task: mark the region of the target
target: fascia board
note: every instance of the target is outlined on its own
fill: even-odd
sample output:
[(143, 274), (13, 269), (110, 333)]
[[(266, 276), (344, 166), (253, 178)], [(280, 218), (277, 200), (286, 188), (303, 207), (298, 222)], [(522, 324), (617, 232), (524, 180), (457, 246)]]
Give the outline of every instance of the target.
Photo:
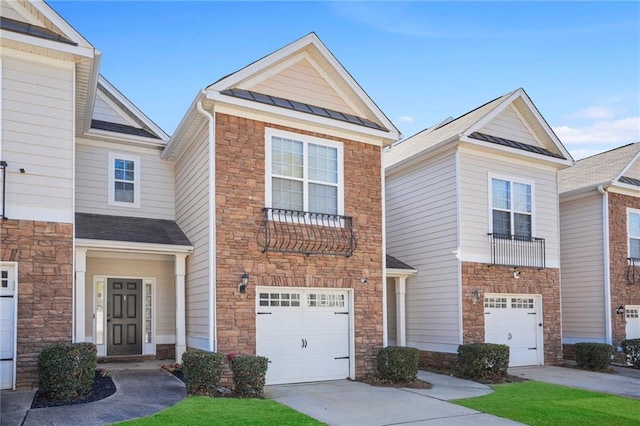
[(156, 147), (162, 150), (165, 146), (165, 142), (157, 139), (134, 135), (130, 135), (121, 133), (116, 133), (104, 130), (91, 128), (89, 131), (85, 132), (84, 136), (88, 138), (95, 137), (95, 138), (106, 139), (118, 143), (132, 144), (149, 147)]
[(382, 131), (329, 118), (317, 116), (312, 114), (287, 109), (258, 102), (242, 99), (220, 94), (219, 92), (208, 90), (206, 96), (207, 98), (216, 102), (233, 105), (245, 108), (282, 116), (297, 120), (311, 122), (325, 126), (331, 127), (385, 139), (392, 140), (398, 140), (394, 138), (399, 137), (399, 133), (393, 131)]
[(418, 271), (414, 269), (405, 269), (387, 268), (386, 270), (387, 274), (385, 274), (389, 277), (407, 277), (413, 275), (417, 275)]
[(619, 188), (620, 190), (631, 191), (632, 193), (636, 193), (640, 196), (640, 187), (633, 185), (631, 185), (617, 181), (614, 181), (610, 186), (613, 188)]
[(48, 4), (43, 1), (35, 1), (30, 3), (34, 7), (56, 26), (59, 29), (71, 40), (79, 45), (93, 49), (93, 46), (78, 32), (52, 8)]
[[(426, 147), (387, 165), (383, 157), (383, 162), (386, 174), (392, 173), (399, 168), (409, 166), (409, 165), (419, 161), (425, 156), (433, 152), (441, 149), (447, 145), (459, 140), (460, 136), (461, 135), (457, 134), (451, 136), (448, 138), (433, 145)], [(452, 144), (452, 148), (456, 146)], [(394, 146), (390, 149), (393, 150)]]
[(193, 121), (199, 118), (204, 121), (204, 119), (197, 111), (196, 107), (198, 102), (203, 100), (205, 97), (205, 92), (201, 90), (197, 94), (171, 137), (167, 143), (163, 151), (160, 156), (162, 160), (167, 160), (171, 155), (187, 132)]
[(520, 96), (521, 88), (512, 93), (509, 97), (496, 106), (484, 116), (478, 120), (462, 133), (463, 136), (467, 136), (479, 130), (480, 129), (496, 117), (503, 111), (516, 99)]
[(131, 242), (105, 240), (85, 239), (75, 239), (76, 247), (80, 247), (90, 249), (98, 249), (108, 251), (129, 251), (136, 252), (159, 253), (192, 253), (195, 247), (188, 245), (176, 245), (149, 243)]
[(640, 157), (640, 150), (639, 152), (635, 154), (633, 158), (620, 172), (614, 179), (614, 182), (618, 182), (618, 181), (624, 174), (628, 170), (629, 170)]
[(10, 40), (16, 42), (35, 46), (54, 51), (57, 51), (81, 57), (93, 58), (95, 54), (95, 49), (92, 47), (76, 46), (61, 42), (39, 38), (2, 29), (0, 32), (0, 39)]
[(508, 147), (496, 144), (492, 144), (471, 138), (465, 135), (460, 138), (461, 141), (468, 144), (482, 147), (504, 152), (506, 153), (515, 154), (535, 160), (539, 162), (545, 162), (558, 165), (569, 166), (573, 166), (573, 160), (563, 159), (556, 158)]
[(559, 193), (559, 198), (561, 202), (565, 202), (581, 198), (588, 195), (592, 192), (597, 192), (599, 187), (607, 189), (611, 183), (610, 181), (601, 183), (587, 186), (586, 187), (578, 188), (572, 190)]
[(94, 59), (92, 62), (90, 75), (88, 80), (87, 87), (86, 103), (84, 113), (82, 127), (84, 134), (90, 130), (91, 123), (95, 101), (100, 64), (102, 55), (100, 51), (96, 50), (95, 52)]

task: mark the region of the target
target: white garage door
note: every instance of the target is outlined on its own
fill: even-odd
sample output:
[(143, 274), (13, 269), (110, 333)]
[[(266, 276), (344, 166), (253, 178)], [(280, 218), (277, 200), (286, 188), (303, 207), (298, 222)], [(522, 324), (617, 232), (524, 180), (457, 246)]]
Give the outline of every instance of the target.
[(625, 307), (626, 327), (626, 339), (633, 339), (640, 338), (640, 306), (634, 306), (628, 305)]
[(519, 295), (489, 294), (485, 298), (485, 342), (489, 343), (506, 344), (510, 349), (510, 366), (540, 365), (544, 364), (542, 329), (541, 295)]
[(15, 348), (16, 331), (15, 326), (15, 267), (2, 264), (0, 268), (0, 389), (10, 389), (14, 388)]
[(349, 377), (350, 367), (350, 313), (349, 292), (341, 290), (257, 287), (256, 354), (269, 358), (269, 365), (266, 378), (266, 384), (277, 384), (342, 379)]

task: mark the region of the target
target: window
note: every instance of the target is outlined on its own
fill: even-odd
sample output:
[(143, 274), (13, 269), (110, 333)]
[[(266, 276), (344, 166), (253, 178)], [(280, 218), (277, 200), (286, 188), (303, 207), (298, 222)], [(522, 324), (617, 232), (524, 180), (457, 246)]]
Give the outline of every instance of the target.
[(531, 238), (533, 221), (532, 212), (532, 185), (528, 183), (524, 183), (515, 181), (496, 178), (491, 178), (492, 229), (493, 235), (524, 237)]
[(140, 207), (140, 157), (122, 154), (109, 153), (109, 189), (108, 193), (110, 205), (133, 207)]
[(640, 211), (627, 210), (627, 221), (628, 243), (628, 257), (634, 259), (640, 259)]
[(266, 134), (266, 155), (267, 207), (298, 211), (332, 214), (338, 215), (343, 213), (343, 203), (342, 160), (343, 152), (341, 143), (321, 139), (307, 136), (267, 129)]

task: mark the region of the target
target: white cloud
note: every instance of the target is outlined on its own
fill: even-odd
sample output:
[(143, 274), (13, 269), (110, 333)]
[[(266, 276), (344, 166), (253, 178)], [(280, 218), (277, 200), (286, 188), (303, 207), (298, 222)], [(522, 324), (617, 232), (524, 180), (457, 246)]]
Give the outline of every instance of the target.
[(591, 106), (580, 110), (574, 113), (569, 115), (568, 118), (577, 119), (600, 120), (608, 120), (612, 119), (616, 116), (616, 112), (613, 109), (601, 106)]
[(640, 117), (631, 117), (622, 119), (598, 121), (590, 125), (583, 127), (572, 127), (565, 125), (554, 127), (553, 130), (562, 142), (567, 145), (588, 144), (619, 145), (623, 143), (636, 142), (640, 141)]
[(401, 116), (398, 120), (399, 122), (408, 123), (414, 123), (415, 121), (415, 117), (411, 116)]

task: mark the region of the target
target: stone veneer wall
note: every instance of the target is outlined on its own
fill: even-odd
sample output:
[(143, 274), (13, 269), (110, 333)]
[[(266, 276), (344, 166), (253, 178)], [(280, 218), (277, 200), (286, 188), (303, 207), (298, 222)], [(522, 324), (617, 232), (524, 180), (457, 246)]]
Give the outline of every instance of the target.
[(73, 225), (65, 223), (45, 222), (21, 220), (6, 220), (0, 222), (0, 260), (18, 263), (18, 282), (17, 389), (37, 388), (38, 384), (37, 357), (46, 345), (55, 342), (70, 342), (72, 338), (72, 303), (73, 263), (72, 251), (73, 243)]
[[(513, 278), (513, 267), (491, 266), (486, 264), (467, 262), (462, 262), (462, 298), (464, 343), (479, 343), (484, 342), (484, 305), (482, 301), (484, 295), (488, 293), (533, 294), (541, 294), (543, 306), (543, 335), (545, 364), (552, 365), (558, 365), (562, 363), (561, 325), (560, 302), (560, 271), (556, 268), (547, 268), (539, 270), (535, 268), (517, 268), (520, 272), (520, 278)], [(474, 306), (470, 294), (477, 289), (481, 290), (481, 298)]]
[[(256, 349), (256, 319), (255, 308), (256, 286), (275, 286), (353, 288), (355, 297), (355, 349), (356, 375), (361, 376), (373, 370), (378, 349), (382, 347), (383, 326), (382, 315), (382, 239), (381, 148), (372, 145), (260, 122), (219, 113), (216, 117), (216, 153), (217, 265), (217, 316), (218, 352), (254, 354)], [(352, 216), (358, 247), (351, 257), (315, 254), (308, 255), (271, 252), (263, 253), (256, 242), (256, 233), (263, 219), (262, 209), (265, 205), (265, 130), (267, 126), (301, 134), (342, 142), (344, 147), (344, 191), (345, 215)], [(245, 294), (238, 293), (238, 282), (244, 271), (250, 275), (250, 284)], [(367, 283), (360, 282), (361, 277), (367, 277)]]
[(615, 315), (616, 308), (621, 305), (640, 305), (640, 282), (635, 284), (628, 284), (626, 276), (628, 262), (627, 208), (640, 209), (640, 198), (614, 193), (609, 193), (609, 242), (611, 301), (610, 312), (612, 319), (612, 334), (614, 347), (620, 346), (621, 341), (626, 339), (626, 320), (624, 315)]

